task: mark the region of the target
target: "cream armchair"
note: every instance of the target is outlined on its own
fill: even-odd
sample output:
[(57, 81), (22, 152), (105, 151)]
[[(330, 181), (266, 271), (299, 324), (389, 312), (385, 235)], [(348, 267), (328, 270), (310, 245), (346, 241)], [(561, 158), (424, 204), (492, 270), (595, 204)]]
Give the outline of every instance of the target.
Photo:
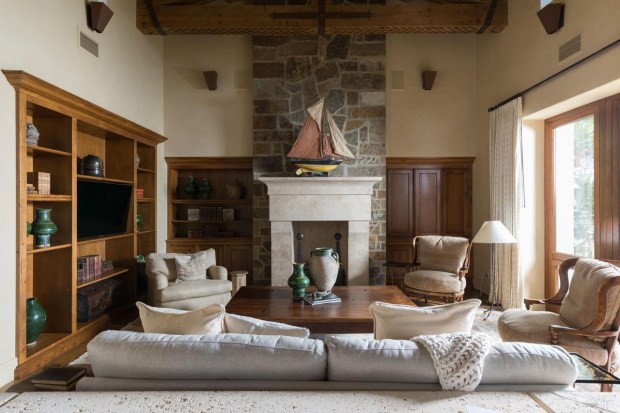
[(413, 239), (414, 262), (408, 265), (407, 272), (403, 279), (401, 289), (409, 296), (423, 296), (426, 304), (428, 296), (442, 297), (447, 302), (449, 298), (455, 301), (462, 301), (466, 284), (465, 277), (469, 269), (469, 259), (471, 247), (471, 243), (467, 238), (435, 235), (417, 236)]
[(168, 253), (164, 254), (150, 253), (146, 260), (146, 271), (148, 282), (148, 296), (150, 305), (154, 306), (190, 310), (198, 309), (208, 305), (217, 303), (226, 305), (231, 298), (232, 284), (227, 278), (228, 274), (227, 268), (216, 265), (215, 252), (212, 248), (206, 251), (207, 261), (207, 278), (194, 281), (177, 282), (177, 273), (175, 256), (183, 254)]
[[(576, 352), (590, 361), (611, 371), (616, 369), (619, 356), (618, 351), (620, 292), (620, 269), (612, 264), (598, 260), (573, 258), (563, 262), (559, 268), (560, 288), (554, 296), (548, 299), (540, 300), (525, 299), (526, 310), (512, 309), (503, 312), (498, 321), (498, 331), (503, 341), (511, 341), (558, 344), (570, 352)], [(559, 314), (547, 311), (529, 311), (531, 304), (561, 304)], [(568, 273), (573, 267), (574, 271), (570, 282)]]

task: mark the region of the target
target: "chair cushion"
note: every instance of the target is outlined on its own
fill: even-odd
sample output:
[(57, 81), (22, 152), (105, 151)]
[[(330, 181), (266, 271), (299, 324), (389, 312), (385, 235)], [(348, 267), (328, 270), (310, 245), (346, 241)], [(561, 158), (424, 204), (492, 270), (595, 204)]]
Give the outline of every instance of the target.
[(462, 267), (466, 258), (469, 244), (469, 240), (465, 238), (444, 236), (422, 236), (417, 239), (417, 260), (420, 264), (419, 269), (440, 271), (457, 274)]
[(168, 287), (163, 289), (158, 292), (160, 297), (159, 302), (163, 303), (172, 301), (176, 301), (194, 298), (223, 294), (232, 291), (232, 283), (227, 280), (214, 280), (204, 279), (206, 280), (191, 281), (179, 283), (170, 283)]
[(224, 319), (225, 333), (245, 334), (266, 335), (274, 335), (294, 337), (309, 338), (310, 332), (307, 328), (299, 327), (277, 322), (262, 320), (250, 317), (233, 314), (225, 314)]
[(223, 326), (224, 306), (220, 304), (214, 304), (195, 311), (186, 311), (167, 308), (159, 308), (150, 306), (138, 301), (135, 305), (139, 308), (140, 318), (145, 333), (174, 334), (182, 335), (187, 334), (197, 334), (201, 335), (214, 334), (221, 334), (224, 330)]
[(427, 270), (418, 270), (406, 274), (403, 282), (408, 287), (419, 290), (446, 293), (458, 293), (464, 291), (466, 284), (466, 280), (464, 276), (460, 281), (458, 275), (446, 272)]
[[(579, 259), (574, 268), (574, 272), (570, 284), (568, 294), (564, 300), (559, 313), (562, 320), (569, 325), (579, 329), (587, 327), (596, 317), (599, 304), (596, 299), (598, 287), (610, 278), (620, 276), (620, 269), (608, 263), (592, 259)], [(608, 308), (607, 317), (601, 330), (606, 330), (610, 329), (620, 308), (620, 287), (616, 287), (608, 290)]]
[(476, 312), (481, 303), (479, 299), (472, 299), (459, 302), (436, 306), (421, 307), (375, 302), (368, 306), (374, 321), (374, 335), (376, 340), (387, 339), (408, 339), (420, 335), (425, 335), (462, 332), (467, 333), (471, 332)]
[(194, 254), (180, 254), (175, 257), (176, 270), (177, 274), (176, 283), (181, 282), (201, 280), (207, 278), (208, 260), (206, 251), (201, 251)]
[[(159, 254), (157, 253), (150, 253), (146, 259), (146, 269), (147, 273), (160, 273), (166, 276), (169, 281), (175, 281), (177, 277), (175, 257), (180, 254), (174, 253)], [(216, 265), (216, 258), (214, 249), (206, 250), (207, 254), (207, 269), (213, 265)]]
[[(555, 325), (571, 327), (562, 320), (558, 314), (545, 311), (535, 311), (516, 309), (511, 309), (503, 312), (498, 320), (498, 332), (503, 341), (520, 342), (525, 342), (547, 344), (551, 343), (549, 328), (550, 325)], [(585, 337), (574, 336), (570, 335), (559, 335), (558, 344), (570, 352), (577, 352), (587, 359), (598, 365), (605, 365), (607, 361), (607, 353), (602, 343), (596, 342)], [(618, 356), (618, 343), (616, 343), (616, 349), (611, 362), (615, 364)]]

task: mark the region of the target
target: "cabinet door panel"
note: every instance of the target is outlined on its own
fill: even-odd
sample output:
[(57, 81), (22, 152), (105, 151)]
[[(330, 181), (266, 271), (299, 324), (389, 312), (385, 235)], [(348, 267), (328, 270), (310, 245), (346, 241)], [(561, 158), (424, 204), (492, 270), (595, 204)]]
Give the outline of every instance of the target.
[(252, 256), (252, 245), (229, 245), (225, 247), (227, 251), (226, 253), (227, 267), (229, 275), (231, 271), (240, 270), (248, 271), (247, 281), (250, 285), (253, 261)]
[[(392, 261), (409, 263), (413, 262), (413, 249), (411, 240), (407, 241), (387, 242), (386, 255), (387, 261)], [(401, 286), (403, 277), (406, 272), (406, 268), (390, 267), (386, 267), (386, 283), (394, 285)]]
[(387, 195), (387, 206), (388, 210), (387, 214), (390, 218), (387, 222), (387, 235), (391, 237), (412, 237), (414, 230), (413, 203), (413, 196), (412, 192), (413, 186), (413, 170), (391, 170), (387, 171), (387, 184), (388, 188)]
[(470, 190), (469, 185), (470, 179), (468, 170), (462, 168), (456, 169), (444, 169), (442, 178), (443, 206), (443, 234), (457, 236), (463, 236), (467, 237), (471, 232), (470, 228), (471, 226), (470, 219), (471, 213)]
[(441, 234), (442, 230), (441, 219), (441, 169), (416, 169), (414, 173), (415, 213), (415, 231), (416, 235)]
[(167, 242), (167, 252), (170, 253), (177, 253), (188, 254), (196, 252), (195, 244)]

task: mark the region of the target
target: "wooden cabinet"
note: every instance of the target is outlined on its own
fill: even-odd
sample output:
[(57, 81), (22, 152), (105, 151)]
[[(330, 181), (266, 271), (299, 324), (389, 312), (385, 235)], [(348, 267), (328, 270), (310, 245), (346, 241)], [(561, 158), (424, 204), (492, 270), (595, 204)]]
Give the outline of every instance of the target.
[[(134, 312), (133, 305), (139, 292), (136, 280), (136, 255), (155, 251), (156, 145), (164, 141), (164, 137), (79, 98), (22, 71), (2, 71), (16, 90), (17, 134), (17, 294), (16, 347), (18, 363), (14, 376), (19, 379), (59, 360), (84, 344), (128, 311)], [(120, 224), (121, 230), (114, 234), (95, 237), (79, 237), (85, 227), (78, 218), (78, 205), (84, 196), (79, 193), (81, 182), (120, 185), (124, 187), (126, 214)], [(122, 295), (116, 306), (86, 321), (78, 322), (79, 295), (84, 289), (112, 279), (121, 287)], [(51, 209), (51, 218), (58, 228), (52, 236), (50, 246), (45, 248), (35, 248), (33, 235), (27, 234), (26, 225), (35, 219), (36, 209)], [(33, 344), (26, 344), (26, 300), (35, 296), (47, 313), (47, 322), (42, 333)], [(94, 254), (112, 263), (112, 269), (93, 279), (78, 279), (78, 257)], [(104, 169), (103, 176), (82, 175), (78, 169), (78, 160), (90, 154), (95, 155), (103, 161)], [(27, 143), (27, 124), (33, 124), (39, 132), (38, 143)], [(45, 189), (39, 173), (49, 173), (49, 194)], [(36, 184), (39, 194), (27, 190), (28, 183)], [(136, 197), (136, 188), (144, 188), (144, 198)], [(135, 225), (139, 213), (143, 222)]]
[[(249, 280), (251, 280), (253, 230), (252, 215), (252, 157), (207, 158), (203, 157), (176, 157), (166, 159), (168, 167), (168, 229), (167, 252), (190, 253), (214, 247), (218, 265), (226, 266), (229, 271), (240, 270), (248, 271)], [(192, 180), (195, 194), (189, 195), (185, 189)], [(201, 189), (206, 180), (210, 189), (207, 196)]]
[[(411, 262), (413, 259), (412, 240), (414, 236), (438, 234), (460, 236), (471, 238), (472, 234), (471, 229), (472, 203), (471, 195), (473, 158), (387, 158), (387, 236), (386, 261)], [(387, 282), (399, 285), (405, 269), (387, 267)]]

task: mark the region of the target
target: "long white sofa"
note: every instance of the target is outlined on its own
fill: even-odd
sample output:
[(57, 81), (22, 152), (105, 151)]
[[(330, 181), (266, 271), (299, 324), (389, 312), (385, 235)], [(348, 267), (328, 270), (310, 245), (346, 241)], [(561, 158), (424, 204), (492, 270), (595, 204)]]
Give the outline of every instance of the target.
[[(77, 386), (78, 391), (183, 390), (442, 390), (429, 352), (420, 345), (408, 340), (376, 340), (341, 337), (329, 337), (324, 340), (295, 337), (228, 333), (212, 335), (175, 335), (120, 331), (106, 331), (101, 333), (88, 344), (88, 352), (94, 375), (80, 380)], [(482, 378), (477, 390), (542, 391), (568, 390), (576, 378), (576, 366), (570, 355), (560, 347), (521, 343), (495, 343), (485, 359)]]

